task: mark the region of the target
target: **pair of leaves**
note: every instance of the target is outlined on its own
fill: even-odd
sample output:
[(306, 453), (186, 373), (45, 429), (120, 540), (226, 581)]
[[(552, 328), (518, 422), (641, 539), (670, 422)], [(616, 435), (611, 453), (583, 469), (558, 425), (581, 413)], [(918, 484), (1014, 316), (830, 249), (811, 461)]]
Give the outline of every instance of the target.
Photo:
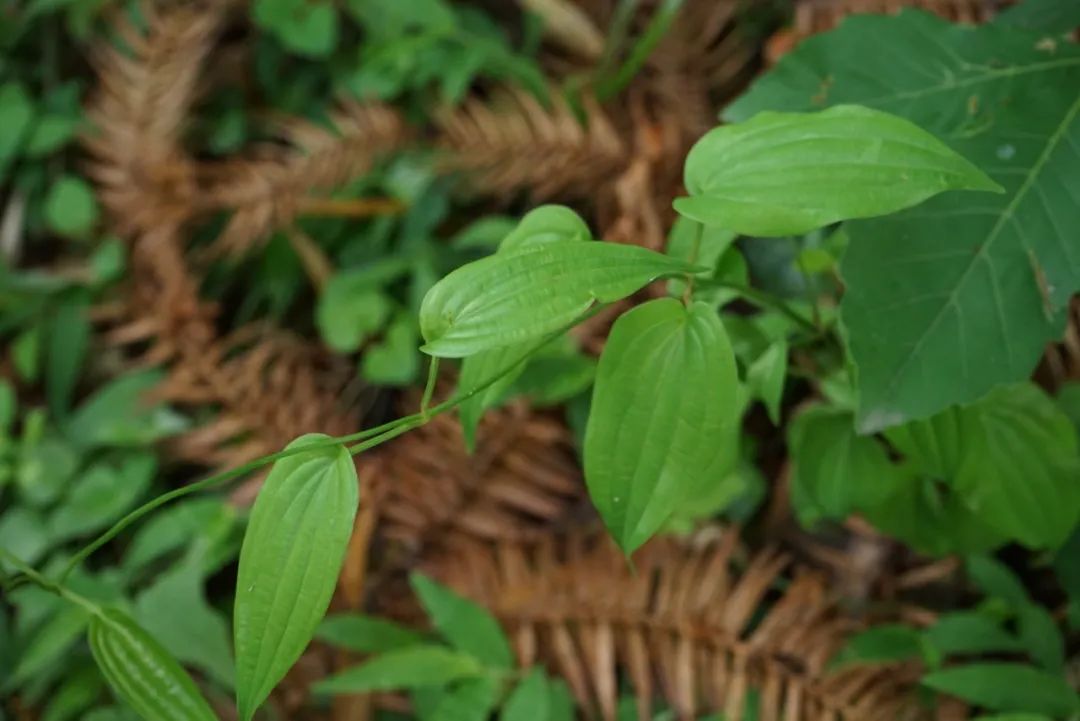
[(875, 525), (926, 553), (973, 552), (990, 549), (1011, 538), (1035, 548), (1060, 546), (1080, 516), (1080, 486), (1074, 481), (1078, 462), (1077, 439), (1069, 421), (1042, 391), (1030, 384), (998, 388), (978, 403), (946, 411), (927, 420), (909, 423), (887, 433), (888, 441), (906, 458), (903, 464), (893, 463), (877, 439), (856, 435), (850, 412), (822, 408), (811, 409), (796, 420), (789, 438), (794, 460), (793, 495), (800, 518), (808, 523), (822, 517), (842, 518), (854, 510), (864, 511)]
[(708, 489), (709, 483), (720, 483), (738, 459), (718, 440), (731, 432), (739, 416), (738, 381), (734, 355), (716, 311), (701, 302), (687, 308), (673, 298), (653, 300), (626, 313), (615, 322), (600, 361), (585, 438), (584, 465), (589, 493), (611, 534), (628, 555), (658, 530), (677, 508)]
[(852, 17), (833, 32), (807, 39), (724, 113), (736, 122), (763, 110), (804, 111), (835, 103), (855, 103), (898, 114), (948, 141), (950, 146), (990, 174), (1007, 192), (1003, 195), (947, 194), (894, 217), (849, 223), (851, 244), (841, 266), (846, 285), (841, 311), (857, 373), (860, 430), (870, 431), (929, 416), (952, 404), (973, 401), (996, 385), (1028, 377), (1047, 342), (1061, 335), (1067, 301), (1080, 286), (1080, 258), (1071, 229), (1080, 225), (1080, 208), (1075, 191), (1080, 150), (1080, 49), (1075, 44), (999, 22), (975, 28), (953, 25), (928, 14), (911, 11), (892, 17), (865, 15)]

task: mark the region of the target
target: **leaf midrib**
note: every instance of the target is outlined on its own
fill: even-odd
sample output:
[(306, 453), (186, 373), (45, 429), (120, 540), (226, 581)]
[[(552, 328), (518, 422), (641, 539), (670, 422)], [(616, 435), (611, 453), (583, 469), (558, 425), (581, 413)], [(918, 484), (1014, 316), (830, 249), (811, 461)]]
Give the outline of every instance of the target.
[[(1067, 129), (1080, 112), (1080, 95), (1064, 115), (1061, 123), (1047, 139), (1046, 146), (1036, 161), (1022, 184), (1008, 204), (1001, 211), (996, 222), (960, 277), (947, 294), (947, 298), (897, 370), (893, 373), (884, 395), (889, 396), (894, 390), (913, 359), (919, 354), (928, 337), (934, 332), (949, 308), (955, 306), (958, 293), (966, 285), (969, 275), (979, 262), (993, 262), (987, 254), (998, 238), (1005, 225), (1013, 216), (1016, 209), (1030, 191), (1056, 147), (1065, 135)], [(1030, 255), (1033, 251), (1021, 236), (1020, 242)]]

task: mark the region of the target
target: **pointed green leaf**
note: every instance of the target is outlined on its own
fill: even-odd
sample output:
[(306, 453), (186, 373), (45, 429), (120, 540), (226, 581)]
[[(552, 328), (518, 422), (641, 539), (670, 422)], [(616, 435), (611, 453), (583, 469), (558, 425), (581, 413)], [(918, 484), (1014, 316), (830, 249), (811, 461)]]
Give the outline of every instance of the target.
[(413, 588), (438, 631), (455, 648), (474, 657), (488, 667), (509, 669), (513, 664), (513, 656), (507, 638), (496, 620), (482, 607), (456, 594), (422, 574), (414, 573), (410, 579)]
[(1020, 711), (1046, 714), (1054, 717), (1067, 716), (1080, 710), (1080, 703), (1075, 693), (1061, 676), (1041, 671), (1025, 665), (1010, 663), (981, 663), (940, 670), (924, 676), (922, 683), (930, 688), (959, 698), (992, 711)]
[[(247, 721), (307, 646), (330, 601), (350, 538), (358, 502), (358, 483), (354, 465), (346, 448), (328, 445), (276, 461), (256, 500), (240, 554), (234, 617), (234, 635), (236, 659), (237, 703), (241, 719)], [(329, 439), (319, 433), (298, 437), (288, 448), (294, 448)]]
[(652, 300), (624, 314), (615, 323), (599, 363), (585, 440), (584, 461), (588, 491), (611, 534), (628, 555), (656, 532), (676, 508), (705, 489), (705, 484), (721, 481), (727, 469), (738, 460), (723, 452), (722, 438), (738, 420), (737, 376), (734, 357), (723, 326), (713, 309), (700, 302), (688, 309), (673, 298)]
[(1063, 637), (1053, 617), (1047, 609), (1035, 604), (1026, 604), (1018, 609), (1018, 633), (1021, 642), (1035, 662), (1047, 671), (1062, 673), (1065, 661), (1065, 646)]
[(337, 614), (325, 618), (320, 624), (316, 633), (316, 638), (327, 643), (361, 653), (378, 653), (418, 645), (423, 642), (423, 636), (417, 632), (384, 619), (357, 614)]
[(504, 705), (499, 717), (500, 721), (547, 721), (550, 717), (549, 708), (551, 700), (551, 694), (547, 677), (542, 668), (538, 667), (532, 670), (513, 690)]
[(316, 684), (313, 689), (318, 693), (362, 693), (370, 691), (442, 687), (456, 681), (481, 676), (483, 669), (479, 662), (469, 655), (452, 651), (441, 646), (416, 646), (388, 652), (358, 666), (347, 669)]
[(500, 681), (492, 676), (485, 675), (460, 681), (442, 693), (430, 717), (430, 721), (487, 721), (499, 698), (501, 687)]
[(88, 632), (89, 644), (95, 660), (102, 673), (117, 695), (146, 721), (216, 721), (217, 717), (199, 692), (193, 681), (174, 659), (148, 634), (124, 614), (116, 610), (106, 610), (92, 616)]
[(788, 350), (786, 340), (780, 340), (770, 345), (753, 363), (747, 373), (747, 382), (752, 393), (764, 403), (770, 419), (775, 426), (780, 424), (780, 410), (787, 370)]
[(915, 205), (945, 190), (1002, 191), (990, 178), (935, 137), (903, 118), (860, 106), (839, 106), (817, 113), (761, 113), (746, 122), (714, 128), (693, 146), (685, 163), (685, 184), (691, 197), (675, 199), (677, 212), (704, 224), (756, 236), (779, 236), (801, 234), (841, 220), (884, 215)]
[(696, 267), (640, 247), (610, 243), (560, 240), (538, 244), (526, 245), (470, 263), (455, 270), (432, 287), (423, 300), (420, 312), (421, 332), (427, 343), (422, 349), (431, 355), (445, 357), (464, 357), (482, 351), (541, 338), (575, 321), (596, 302), (612, 302), (631, 294), (650, 282), (663, 276), (698, 271)]
[[(565, 206), (547, 205), (535, 209), (524, 216), (519, 223), (501, 242), (498, 253), (504, 254), (521, 248), (555, 242), (585, 241), (590, 239), (589, 229), (577, 214)], [(531, 340), (484, 351), (465, 357), (458, 382), (459, 394), (467, 392), (534, 352), (540, 341)], [(483, 412), (494, 405), (496, 401), (524, 370), (524, 364), (519, 363), (515, 369), (491, 386), (461, 403), (458, 408), (458, 414), (467, 448), (472, 452), (475, 448), (476, 430)]]
[(1029, 377), (1047, 342), (1061, 335), (1066, 305), (1080, 286), (1080, 257), (1073, 230), (1080, 226), (1080, 207), (1075, 190), (1080, 151), (1080, 46), (998, 23), (972, 27), (952, 24), (929, 14), (911, 11), (894, 16), (854, 15), (833, 32), (810, 38), (787, 56), (724, 114), (735, 121), (763, 110), (805, 111), (836, 103), (856, 103), (898, 114), (948, 141), (955, 150), (987, 172), (1008, 191), (1004, 195), (948, 193), (894, 217), (851, 223), (851, 242), (841, 268), (846, 287), (841, 312), (858, 376), (860, 429), (870, 431), (930, 415), (950, 405), (973, 401), (995, 385)]
[(928, 643), (942, 655), (999, 653), (1017, 651), (1020, 647), (1018, 640), (1001, 628), (999, 624), (985, 615), (974, 612), (958, 612), (944, 615), (932, 626), (924, 632), (924, 637)]

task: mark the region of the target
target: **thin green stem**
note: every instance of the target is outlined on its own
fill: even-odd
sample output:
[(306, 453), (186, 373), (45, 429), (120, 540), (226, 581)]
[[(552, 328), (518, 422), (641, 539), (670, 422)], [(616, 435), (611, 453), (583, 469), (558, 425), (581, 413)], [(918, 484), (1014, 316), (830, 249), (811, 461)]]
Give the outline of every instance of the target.
[(101, 608), (93, 602), (63, 586), (61, 582), (54, 582), (43, 575), (17, 557), (4, 549), (0, 548), (0, 558), (19, 570), (23, 577), (43, 589), (53, 593), (95, 614), (101, 614)]
[(429, 370), (426, 385), (422, 396), (420, 408), (420, 415), (426, 418), (428, 410), (435, 388), (437, 381), (440, 357), (433, 356), (429, 364)]
[(597, 88), (597, 98), (602, 102), (615, 96), (625, 88), (640, 70), (669, 29), (685, 0), (663, 0), (655, 12), (644, 32), (633, 46), (628, 57), (611, 78), (600, 82)]
[[(704, 227), (702, 223), (695, 223), (695, 230), (688, 262), (691, 264), (696, 264), (699, 253), (703, 235)], [(695, 274), (687, 274), (683, 297), (683, 304), (689, 307), (693, 295), (695, 280)]]
[[(235, 468), (211, 476), (195, 483), (166, 493), (133, 510), (79, 551), (69, 560), (59, 578), (59, 583), (63, 582), (78, 565), (128, 527), (152, 511), (174, 500), (224, 484), (278, 460), (318, 448), (346, 445), (353, 456), (426, 423), (433, 417), (451, 409), (497, 382), (526, 360), (526, 355), (467, 392), (429, 408), (433, 379), (437, 373), (438, 359), (433, 359), (421, 412), (355, 433), (283, 450), (253, 460)], [(606, 306), (598, 305), (580, 318), (552, 334), (535, 348), (534, 352), (575, 325), (593, 316)], [(356, 441), (363, 441), (353, 446), (348, 445)]]
[(714, 288), (722, 288), (732, 290), (749, 302), (762, 308), (777, 310), (797, 324), (803, 329), (816, 336), (820, 335), (822, 329), (816, 325), (810, 320), (790, 307), (787, 303), (773, 295), (748, 286), (720, 280), (703, 280), (702, 284)]

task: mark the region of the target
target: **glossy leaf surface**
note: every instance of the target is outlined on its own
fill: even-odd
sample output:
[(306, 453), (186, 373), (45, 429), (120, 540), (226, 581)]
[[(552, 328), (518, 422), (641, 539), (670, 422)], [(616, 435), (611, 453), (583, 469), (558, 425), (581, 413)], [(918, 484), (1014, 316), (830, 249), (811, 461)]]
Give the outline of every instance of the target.
[(422, 350), (434, 356), (463, 357), (488, 350), (541, 338), (571, 323), (597, 302), (606, 303), (621, 299), (659, 277), (695, 271), (696, 267), (640, 247), (601, 242), (583, 242), (563, 240), (523, 246), (504, 253), (498, 253), (458, 268), (438, 282), (425, 296), (420, 311), (421, 330), (426, 343)]
[[(249, 719), (307, 646), (330, 601), (350, 538), (358, 502), (358, 480), (350, 455), (341, 445), (313, 449), (276, 461), (256, 500), (240, 554), (234, 621), (238, 710), (242, 719)], [(327, 436), (312, 434), (297, 438), (289, 448), (327, 440)]]
[(817, 113), (761, 113), (746, 122), (714, 128), (693, 146), (685, 163), (685, 184), (691, 197), (675, 199), (677, 212), (704, 224), (756, 236), (780, 236), (804, 233), (842, 220), (883, 215), (910, 207), (946, 190), (1001, 190), (994, 181), (935, 137), (904, 118), (860, 106), (839, 106)]
[(608, 529), (625, 552), (630, 553), (657, 531), (675, 509), (713, 483), (719, 483), (737, 459), (724, 452), (723, 436), (738, 419), (737, 377), (734, 357), (723, 326), (713, 309), (699, 302), (688, 309), (677, 300), (668, 298), (650, 301), (622, 315), (614, 325), (599, 364), (585, 440), (584, 461), (588, 490)]

